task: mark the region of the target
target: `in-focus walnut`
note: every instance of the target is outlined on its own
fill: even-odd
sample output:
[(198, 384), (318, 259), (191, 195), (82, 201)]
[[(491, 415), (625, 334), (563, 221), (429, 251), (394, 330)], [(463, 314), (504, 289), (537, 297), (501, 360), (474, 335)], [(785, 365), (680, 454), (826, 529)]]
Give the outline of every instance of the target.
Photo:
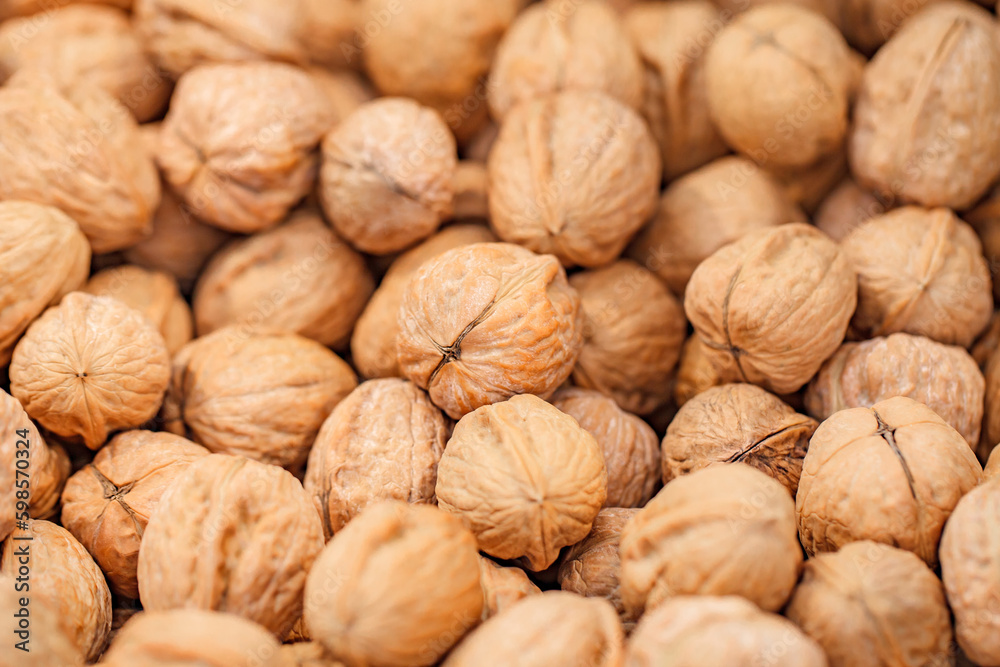
[(484, 665), (517, 665), (521, 667), (548, 667), (552, 665), (603, 667), (616, 667), (622, 664), (623, 631), (613, 608), (606, 600), (584, 597), (559, 591), (551, 591), (524, 599), (484, 623), (457, 646), (443, 663), (441, 667), (480, 667)]
[(374, 289), (374, 281), (361, 256), (341, 240), (324, 222), (318, 213), (305, 210), (293, 214), (288, 221), (277, 228), (235, 241), (214, 256), (201, 274), (194, 293), (193, 304), (198, 333), (203, 335), (228, 325), (241, 325), (242, 329), (257, 330), (275, 328), (295, 333), (338, 349), (345, 348), (352, 330)]
[(162, 412), (165, 430), (187, 437), (214, 452), (239, 455), (293, 469), (304, 463), (320, 426), (335, 407), (357, 384), (353, 370), (335, 354), (318, 343), (294, 334), (263, 332), (244, 334), (239, 328), (227, 327), (193, 341), (174, 356), (171, 381)]
[(369, 507), (335, 536), (321, 553), (308, 577), (305, 594), (305, 620), (315, 639), (321, 642), (333, 655), (351, 667), (415, 667), (434, 664), (480, 619), (483, 603), (475, 538), (457, 519), (433, 507), (388, 500)]
[(821, 554), (805, 562), (802, 581), (796, 589), (785, 614), (823, 647), (831, 667), (877, 667), (888, 664), (921, 665), (950, 664), (949, 653), (952, 640), (950, 617), (942, 583), (920, 558), (907, 551), (871, 541), (861, 541), (846, 545), (836, 553)]
[(942, 527), (960, 498), (979, 483), (983, 470), (965, 439), (927, 406), (905, 397), (894, 397), (865, 408), (852, 408), (835, 413), (820, 425), (810, 442), (796, 499), (800, 541), (809, 555), (836, 550), (848, 543), (867, 539), (911, 550), (932, 566), (937, 565), (937, 548)]
[(453, 182), (457, 161), (455, 140), (441, 116), (433, 109), (406, 98), (381, 98), (362, 105), (323, 138), (319, 191), (320, 201), (333, 228), (358, 249), (370, 253), (385, 254), (401, 250), (434, 233), (442, 221), (451, 215), (454, 195)]
[(409, 280), (398, 317), (397, 358), (403, 374), (428, 392), (435, 404), (455, 420), (479, 407), (527, 392), (546, 399), (569, 377), (582, 346), (582, 319), (579, 296), (566, 280), (565, 272), (553, 255), (537, 255), (514, 244), (479, 243), (450, 250), (426, 262)]
[(805, 221), (805, 215), (790, 202), (775, 179), (748, 159), (736, 156), (729, 156), (718, 159), (671, 183), (664, 192), (655, 215), (637, 236), (628, 249), (628, 255), (663, 279), (675, 294), (682, 295), (691, 276), (697, 266), (724, 245), (736, 241), (749, 232), (795, 221)]
[(343, 663), (331, 657), (329, 651), (319, 642), (308, 641), (282, 645), (279, 650), (279, 656), (283, 660), (282, 667), (344, 667)]
[(19, 627), (25, 608), (21, 603), (26, 599), (24, 593), (17, 591), (18, 582), (15, 577), (0, 573), (0, 630), (8, 639), (0, 644), (0, 663), (7, 665), (17, 665), (25, 667), (80, 667), (85, 664), (84, 655), (61, 625), (61, 611), (57, 605), (49, 604), (41, 599), (29, 599), (27, 609), (29, 629)]
[(1000, 477), (1000, 448), (994, 447), (991, 452), (984, 468), (984, 481), (996, 477)]
[(608, 476), (607, 495), (604, 506), (622, 508), (641, 507), (653, 496), (659, 485), (660, 450), (657, 435), (648, 424), (638, 417), (621, 409), (611, 398), (597, 391), (572, 387), (567, 387), (558, 391), (550, 401), (556, 408), (577, 420), (580, 426), (593, 436), (602, 452)]
[(18, 529), (4, 542), (0, 565), (0, 572), (12, 580), (20, 575), (23, 580), (25, 562), (18, 551), (23, 544), (30, 544), (30, 597), (32, 614), (36, 603), (58, 611), (60, 628), (88, 661), (94, 661), (104, 650), (111, 626), (111, 595), (103, 574), (85, 548), (65, 529), (53, 523), (37, 519), (30, 521), (28, 530)]
[(192, 461), (162, 495), (142, 537), (137, 570), (140, 598), (145, 610), (154, 611), (182, 608), (227, 611), (261, 624), (277, 636), (284, 637), (302, 613), (302, 597), (307, 573), (323, 546), (322, 525), (310, 499), (297, 479), (284, 470), (239, 456), (214, 454)]
[(54, 207), (21, 201), (1, 201), (0, 206), (0, 307), (0, 367), (8, 365), (13, 347), (32, 321), (48, 307), (57, 303), (67, 293), (77, 289), (86, 281), (90, 266), (91, 250), (86, 238), (73, 220)]
[(705, 346), (706, 356), (730, 357), (734, 360), (742, 380), (761, 385), (778, 394), (793, 392), (806, 383), (842, 342), (857, 301), (857, 280), (846, 256), (834, 242), (810, 225), (793, 223), (751, 233), (717, 251), (697, 267), (685, 291), (685, 312)]
[(876, 336), (899, 332), (918, 334), (945, 343), (968, 347), (987, 325), (994, 309), (989, 268), (982, 254), (982, 246), (971, 227), (957, 218), (948, 208), (927, 209), (904, 207), (874, 218), (848, 235), (841, 245), (845, 254), (858, 276), (858, 306), (851, 325), (865, 336)]
[(809, 384), (805, 399), (808, 413), (822, 421), (842, 409), (869, 406), (894, 396), (906, 396), (924, 404), (955, 429), (974, 447), (978, 444), (983, 416), (985, 381), (974, 359), (963, 348), (941, 344), (924, 337), (899, 333), (862, 342), (846, 343), (827, 361)]
[(72, 292), (33, 323), (15, 348), (10, 366), (11, 392), (22, 404), (29, 415), (47, 429), (62, 437), (81, 440), (89, 449), (98, 450), (113, 431), (138, 427), (157, 414), (169, 381), (169, 356), (163, 337), (145, 316), (114, 298)]
[(541, 594), (541, 590), (532, 582), (521, 568), (501, 566), (488, 557), (480, 556), (480, 580), (484, 598), (482, 621), (492, 617), (505, 610), (518, 601), (527, 596)]
[(462, 518), (476, 536), (481, 551), (502, 559), (526, 557), (528, 566), (535, 571), (543, 570), (555, 562), (562, 547), (576, 543), (586, 535), (606, 498), (607, 475), (601, 451), (594, 438), (572, 418), (535, 396), (526, 393), (493, 405), (480, 408), (459, 421), (440, 461), (436, 491), (439, 507)]
[(614, 260), (656, 209), (661, 173), (659, 151), (653, 136), (638, 113), (602, 93), (588, 91), (567, 91), (518, 105), (506, 118), (488, 159), (490, 222), (500, 239), (521, 244), (537, 252), (555, 254), (565, 265), (600, 266)]
[(205, 65), (193, 69), (179, 80), (162, 128), (157, 160), (165, 179), (201, 220), (226, 230), (243, 233), (261, 231), (278, 223), (312, 189), (319, 163), (318, 142), (335, 120), (325, 93), (308, 73), (285, 63), (252, 63)]
[(794, 504), (785, 487), (767, 475), (742, 463), (734, 463), (706, 468), (678, 478), (666, 485), (622, 530), (620, 546), (622, 602), (627, 613), (636, 616), (675, 596), (691, 595), (742, 595), (767, 611), (776, 611), (785, 605), (797, 581), (802, 558), (796, 535)]
[(857, 103), (853, 111), (854, 127), (849, 141), (852, 172), (860, 184), (889, 198), (931, 206), (945, 206), (960, 210), (970, 207), (987, 191), (1000, 172), (1000, 117), (994, 111), (1000, 103), (1000, 46), (996, 38), (997, 24), (989, 13), (968, 2), (942, 2), (929, 5), (906, 22), (866, 67)]
[(835, 241), (840, 242), (853, 230), (861, 226), (870, 219), (886, 213), (886, 206), (873, 194), (862, 188), (848, 176), (834, 190), (827, 195), (817, 209), (814, 221), (815, 225)]
[(739, 369), (731, 356), (727, 354), (723, 355), (710, 348), (696, 334), (689, 337), (683, 346), (674, 387), (674, 399), (678, 406), (682, 406), (704, 391), (712, 387), (743, 380)]

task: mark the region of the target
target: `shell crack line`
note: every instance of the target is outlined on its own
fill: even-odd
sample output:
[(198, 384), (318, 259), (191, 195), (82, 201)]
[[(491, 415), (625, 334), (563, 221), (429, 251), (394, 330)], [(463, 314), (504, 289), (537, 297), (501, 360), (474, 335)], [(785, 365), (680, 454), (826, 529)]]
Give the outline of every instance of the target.
[(875, 434), (883, 438), (891, 448), (898, 459), (902, 467), (908, 482), (909, 489), (914, 500), (917, 500), (917, 495), (915, 489), (915, 484), (913, 476), (909, 466), (897, 444), (894, 435), (895, 429), (889, 426), (885, 423), (877, 412), (872, 410), (877, 422), (878, 428)]

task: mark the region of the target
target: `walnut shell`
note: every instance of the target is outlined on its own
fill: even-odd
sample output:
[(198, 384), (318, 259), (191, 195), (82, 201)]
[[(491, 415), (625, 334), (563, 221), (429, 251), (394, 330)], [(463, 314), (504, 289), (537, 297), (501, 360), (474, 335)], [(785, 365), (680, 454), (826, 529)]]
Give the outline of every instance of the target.
[(521, 244), (536, 252), (554, 254), (567, 266), (597, 267), (614, 260), (656, 209), (661, 172), (659, 153), (655, 140), (639, 114), (605, 94), (589, 91), (567, 91), (521, 104), (508, 114), (488, 158), (490, 221), (500, 239)]
[(981, 333), (972, 346), (969, 351), (972, 357), (984, 372), (993, 353), (1000, 345), (1000, 311), (995, 311), (987, 328)]
[(949, 612), (941, 582), (922, 560), (910, 552), (870, 541), (861, 541), (846, 545), (837, 553), (821, 554), (805, 562), (802, 579), (786, 609), (786, 615), (822, 646), (832, 667), (875, 667), (891, 664), (912, 666), (949, 664), (952, 635)]
[(300, 0), (297, 4), (299, 20), (298, 38), (311, 61), (332, 70), (361, 65), (355, 57), (360, 39), (357, 31), (365, 17), (362, 12), (360, 0)]
[(994, 300), (1000, 299), (1000, 188), (995, 187), (974, 209), (963, 214), (963, 220), (967, 221), (976, 232), (983, 246), (983, 253), (991, 272)]
[(450, 250), (427, 262), (410, 278), (398, 316), (397, 358), (403, 374), (419, 386), (427, 390), (433, 402), (455, 420), (479, 407), (528, 392), (547, 399), (570, 375), (582, 345), (582, 327), (579, 295), (567, 282), (564, 271), (554, 256), (537, 254), (513, 244), (479, 243)]
[[(29, 597), (17, 590), (17, 580), (0, 572), (0, 630), (7, 638), (0, 646), (0, 663), (7, 665), (17, 665), (25, 667), (80, 667), (85, 664), (84, 655), (61, 625), (61, 608), (41, 598)], [(27, 611), (29, 628), (20, 627), (20, 618), (16, 615), (23, 615)]]
[(15, 349), (10, 367), (11, 392), (24, 406), (26, 412), (43, 426), (59, 436), (81, 440), (89, 449), (98, 450), (113, 431), (138, 427), (157, 413), (169, 380), (169, 357), (163, 337), (145, 316), (114, 298), (74, 292), (66, 296), (59, 305), (51, 308), (32, 324)]
[(309, 641), (282, 645), (278, 653), (283, 662), (284, 667), (344, 667), (343, 663), (330, 657), (329, 653), (321, 643)]
[[(6, 20), (18, 16), (26, 16), (52, 9), (52, 5), (46, 0), (7, 0), (0, 8), (0, 20)], [(131, 8), (134, 0), (63, 0), (59, 5), (76, 4), (100, 4), (118, 7), (126, 10)]]
[(488, 557), (479, 556), (480, 570), (480, 580), (484, 598), (482, 621), (490, 618), (505, 610), (518, 601), (528, 596), (541, 594), (541, 590), (529, 579), (523, 570), (518, 567), (505, 567), (498, 564)]
[(872, 193), (862, 188), (852, 179), (847, 177), (827, 195), (819, 206), (814, 218), (815, 225), (835, 241), (842, 242), (852, 230), (862, 226), (867, 221), (886, 212), (886, 206)]
[(840, 0), (713, 0), (713, 2), (721, 8), (724, 17), (730, 17), (754, 7), (774, 3), (788, 3), (797, 5), (822, 15), (831, 21), (840, 25)]
[[(325, 94), (334, 113), (334, 121), (333, 126), (341, 122), (363, 104), (375, 99), (376, 93), (371, 83), (354, 70), (331, 70), (320, 67), (310, 67), (308, 71)], [(308, 3), (314, 3), (329, 7), (346, 4), (353, 5), (359, 5), (358, 0), (304, 0)]]
[(682, 348), (680, 362), (678, 366), (674, 388), (674, 399), (678, 406), (682, 406), (707, 389), (729, 383), (738, 382), (742, 380), (739, 368), (730, 354), (708, 347), (696, 334), (689, 337)]
[(659, 484), (660, 453), (658, 439), (652, 428), (640, 418), (621, 409), (611, 398), (593, 390), (568, 387), (558, 391), (550, 401), (556, 408), (572, 417), (594, 437), (602, 452), (608, 477), (607, 497), (603, 506), (622, 508), (641, 507), (653, 496)]
[(984, 369), (985, 383), (985, 391), (984, 410), (980, 440), (976, 449), (980, 461), (984, 463), (1000, 442), (1000, 395), (1000, 353), (994, 351), (990, 357)]
[(507, 401), (480, 408), (459, 421), (440, 461), (436, 491), (440, 508), (462, 518), (476, 536), (481, 551), (502, 559), (526, 557), (528, 565), (534, 571), (544, 570), (556, 561), (561, 547), (573, 544), (586, 536), (596, 515), (606, 499), (607, 475), (601, 451), (594, 438), (572, 418), (535, 396), (528, 394), (513, 397)]
[(454, 197), (453, 180), (457, 164), (455, 139), (437, 111), (406, 98), (380, 98), (362, 105), (326, 135), (322, 143), (322, 165), (318, 192), (326, 215), (334, 229), (355, 247), (369, 253), (384, 254), (401, 250), (434, 233), (442, 221), (451, 215)]
[[(813, 215), (823, 200), (849, 173), (845, 143), (841, 143), (834, 151), (803, 167), (791, 167), (775, 165), (768, 165), (768, 171), (780, 184), (788, 199), (800, 207), (809, 215)], [(766, 161), (760, 164), (767, 165)]]
[(620, 577), (621, 597), (626, 612), (635, 616), (675, 596), (691, 595), (742, 595), (767, 611), (779, 610), (790, 596), (797, 580), (802, 559), (796, 536), (794, 505), (785, 487), (770, 477), (743, 463), (709, 467), (678, 478), (665, 486), (622, 530), (620, 546), (621, 570)]
[(227, 611), (259, 623), (281, 638), (293, 627), (301, 612), (306, 575), (323, 546), (322, 524), (301, 484), (289, 472), (239, 456), (214, 454), (192, 461), (162, 495), (142, 538), (137, 569), (140, 598), (146, 611), (184, 608)]
[(808, 555), (835, 550), (850, 542), (868, 539), (913, 551), (933, 567), (937, 564), (937, 547), (942, 527), (960, 498), (979, 483), (983, 470), (965, 439), (927, 406), (905, 397), (894, 397), (865, 408), (843, 409), (823, 422), (812, 437), (805, 461), (796, 500), (800, 539)]
[(697, 334), (712, 352), (733, 357), (742, 380), (758, 384), (778, 394), (796, 391), (810, 379), (842, 342), (857, 300), (856, 278), (845, 253), (821, 232), (806, 224), (792, 223), (751, 233), (717, 251), (695, 270), (685, 292), (685, 311)]
[(991, 452), (984, 468), (984, 481), (996, 477), (1000, 477), (1000, 448), (994, 447)]
[(349, 667), (414, 667), (434, 664), (480, 619), (483, 603), (475, 541), (460, 521), (435, 508), (389, 500), (370, 506), (330, 541), (309, 574), (305, 596), (305, 620), (314, 637)]
[(909, 17), (921, 10), (925, 5), (938, 0), (848, 0), (841, 3), (841, 28), (850, 43), (864, 53), (870, 54), (875, 52), (889, 39)]

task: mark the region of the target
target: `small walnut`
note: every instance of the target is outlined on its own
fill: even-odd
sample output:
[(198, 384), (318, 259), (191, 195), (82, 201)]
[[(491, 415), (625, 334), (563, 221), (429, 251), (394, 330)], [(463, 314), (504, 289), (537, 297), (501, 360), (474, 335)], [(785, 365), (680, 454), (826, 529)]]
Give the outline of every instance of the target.
[(582, 345), (582, 327), (579, 295), (566, 281), (565, 272), (554, 256), (537, 254), (513, 244), (479, 243), (450, 250), (425, 263), (409, 280), (398, 317), (397, 359), (404, 375), (429, 393), (433, 402), (455, 420), (479, 407), (527, 392), (547, 399), (570, 375)]
[(371, 506), (336, 535), (321, 553), (309, 575), (305, 595), (305, 620), (313, 635), (336, 657), (351, 667), (399, 667), (435, 664), (481, 617), (483, 602), (475, 540), (457, 519), (435, 508), (389, 500)]
[(261, 624), (280, 638), (287, 634), (301, 614), (306, 575), (323, 546), (322, 524), (301, 484), (289, 472), (239, 456), (214, 454), (192, 461), (162, 495), (142, 537), (137, 570), (140, 598), (145, 610), (192, 609), (227, 611)]
[(984, 481), (996, 477), (1000, 477), (1000, 448), (994, 447), (989, 456), (984, 471)]
[(362, 105), (323, 138), (319, 191), (320, 201), (333, 228), (359, 250), (376, 254), (385, 254), (401, 250), (434, 233), (442, 221), (451, 215), (454, 197), (453, 180), (457, 164), (455, 139), (437, 111), (406, 98), (381, 98)]
[(838, 549), (847, 543), (867, 539), (911, 550), (934, 567), (937, 562), (937, 548), (942, 526), (960, 498), (980, 482), (983, 470), (965, 439), (928, 407), (907, 397), (893, 397), (867, 408), (855, 408), (839, 411), (822, 423), (813, 436), (805, 459), (796, 502), (801, 543), (809, 555)]
[(476, 535), (480, 549), (489, 555), (504, 559), (526, 557), (528, 565), (534, 571), (544, 570), (556, 561), (561, 547), (574, 544), (587, 535), (593, 521), (606, 498), (607, 475), (601, 451), (594, 438), (572, 418), (535, 396), (526, 393), (493, 405), (480, 408), (459, 421), (440, 461), (436, 491), (439, 507), (461, 517)]
[(815, 216), (814, 222), (817, 227), (835, 241), (842, 242), (852, 230), (861, 226), (871, 218), (884, 214), (887, 209), (877, 196), (860, 187), (853, 179), (847, 177), (827, 195), (819, 206)]
[(614, 260), (656, 209), (661, 173), (659, 153), (655, 140), (639, 114), (605, 94), (589, 91), (567, 91), (518, 105), (506, 118), (488, 158), (490, 224), (502, 240), (521, 244), (536, 252), (554, 254), (567, 266), (597, 267)]
[(98, 450), (113, 431), (137, 427), (157, 414), (169, 380), (169, 357), (163, 337), (142, 314), (114, 298), (73, 292), (35, 321), (15, 348), (10, 366), (11, 392), (22, 404), (29, 415), (47, 429), (62, 437), (80, 439), (89, 449)]
[(343, 663), (330, 657), (329, 651), (320, 643), (309, 641), (282, 645), (278, 651), (283, 667), (344, 667)]
[[(18, 591), (16, 578), (0, 573), (0, 631), (7, 639), (0, 644), (0, 663), (7, 665), (17, 665), (25, 667), (82, 667), (85, 663), (84, 655), (61, 625), (62, 611), (57, 604), (51, 604), (41, 598), (29, 597)], [(21, 628), (19, 615), (23, 615), (26, 608), (28, 615), (28, 629)]]
[(498, 564), (489, 558), (480, 556), (479, 560), (480, 568), (480, 579), (484, 597), (482, 620), (490, 618), (505, 610), (518, 601), (528, 596), (541, 594), (541, 590), (529, 579), (523, 570), (518, 567), (505, 567)]
[(710, 348), (696, 335), (691, 335), (682, 348), (681, 357), (676, 376), (673, 396), (679, 408), (707, 389), (729, 383), (738, 382), (742, 380), (739, 368), (731, 356)]

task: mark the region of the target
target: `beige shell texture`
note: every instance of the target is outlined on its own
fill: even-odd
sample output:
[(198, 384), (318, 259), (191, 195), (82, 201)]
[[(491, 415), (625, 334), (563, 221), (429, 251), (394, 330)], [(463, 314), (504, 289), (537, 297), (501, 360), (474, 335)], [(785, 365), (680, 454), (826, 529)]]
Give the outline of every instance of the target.
[(249, 233), (275, 226), (311, 189), (319, 166), (318, 143), (335, 120), (326, 95), (307, 72), (283, 63), (252, 63), (203, 65), (187, 73), (179, 81), (164, 123), (156, 158), (165, 179), (200, 220), (228, 231)]
[(133, 429), (115, 436), (98, 453), (94, 460), (77, 472), (68, 480), (63, 496), (62, 523), (94, 557), (115, 594), (136, 600), (139, 595), (136, 573), (140, 543), (147, 524), (162, 495), (174, 480), (180, 476), (191, 462), (209, 454), (208, 450), (175, 435)]
[(861, 342), (845, 343), (824, 365), (808, 387), (805, 400), (808, 413), (822, 421), (842, 409), (869, 406), (894, 396), (906, 396), (924, 404), (959, 432), (974, 447), (978, 444), (983, 414), (985, 382), (976, 362), (963, 348), (938, 343), (922, 336), (898, 333)]
[(318, 343), (294, 334), (270, 332), (244, 333), (238, 328), (228, 327), (196, 339), (173, 358), (172, 377), (161, 414), (165, 430), (187, 437), (214, 452), (241, 455), (268, 463), (294, 468), (304, 463), (320, 426), (334, 408), (357, 384), (353, 371), (342, 359)]
[(915, 207), (904, 207), (875, 218), (851, 233), (840, 245), (858, 276), (858, 306), (851, 325), (863, 334), (874, 336), (900, 332), (918, 334), (945, 343), (968, 347), (988, 323), (993, 311), (992, 289), (989, 268), (982, 254), (982, 246), (973, 229), (947, 208), (925, 209)]
[(612, 397), (625, 410), (639, 414), (648, 414), (668, 403), (671, 397), (671, 377), (679, 359), (687, 324), (681, 304), (657, 275), (628, 260), (620, 260), (605, 267), (576, 273), (568, 281), (580, 295), (583, 318), (583, 347), (571, 377), (575, 385), (600, 391)]
[(841, 242), (852, 231), (874, 217), (886, 213), (886, 205), (875, 195), (862, 188), (852, 179), (848, 177), (839, 183), (823, 200), (819, 206), (814, 217), (814, 224), (836, 242)]
[(274, 229), (235, 241), (212, 257), (198, 281), (193, 298), (195, 320), (199, 334), (203, 335), (228, 325), (239, 325), (248, 329), (275, 328), (293, 332), (337, 349), (346, 347), (353, 327), (374, 289), (374, 281), (361, 256), (341, 240), (324, 222), (317, 212), (303, 211), (292, 215), (288, 221)]
[(661, 173), (659, 151), (655, 140), (639, 114), (611, 97), (592, 91), (566, 91), (518, 105), (506, 116), (488, 159), (490, 223), (503, 241), (521, 244), (536, 252), (554, 254), (567, 266), (596, 267), (614, 260), (656, 209)]
[(443, 663), (441, 667), (480, 667), (484, 665), (517, 665), (521, 667), (548, 667), (555, 664), (570, 667), (616, 667), (622, 664), (623, 632), (612, 606), (605, 600), (584, 598), (574, 594), (557, 591), (551, 591), (526, 598), (487, 621), (458, 645)]
[(680, 407), (707, 389), (727, 383), (738, 382), (742, 380), (739, 368), (732, 357), (727, 351), (710, 348), (696, 334), (689, 337), (684, 343), (674, 385), (674, 401)]
[(381, 98), (362, 105), (327, 134), (322, 143), (322, 162), (318, 192), (325, 213), (333, 228), (359, 250), (376, 254), (386, 254), (404, 249), (434, 233), (442, 221), (451, 215), (455, 193), (452, 184), (457, 164), (455, 139), (439, 113), (412, 100), (403, 98)]
[(715, 252), (695, 270), (685, 292), (685, 311), (697, 334), (708, 348), (731, 355), (743, 379), (780, 394), (796, 391), (816, 373), (824, 360), (832, 354), (842, 342), (857, 300), (856, 278), (845, 254), (830, 239), (810, 225), (793, 223), (751, 233)]
[(550, 399), (553, 406), (577, 420), (580, 426), (594, 437), (603, 455), (608, 477), (607, 497), (603, 506), (617, 508), (641, 507), (653, 496), (659, 485), (660, 452), (658, 438), (652, 428), (640, 418), (621, 409), (613, 399), (594, 390), (568, 387), (560, 390)]
[(462, 518), (476, 536), (481, 551), (501, 559), (526, 558), (531, 570), (544, 570), (556, 561), (561, 547), (574, 544), (586, 536), (606, 497), (607, 475), (601, 451), (594, 438), (572, 418), (533, 395), (520, 395), (503, 402), (480, 408), (459, 421), (440, 461), (436, 491), (439, 507)]
[[(60, 625), (61, 610), (57, 604), (50, 604), (39, 598), (29, 599), (16, 590), (17, 579), (0, 572), (0, 630), (7, 638), (0, 646), (0, 664), (28, 667), (80, 667), (85, 664), (84, 652), (76, 646), (71, 636)], [(22, 601), (27, 601), (28, 629), (21, 628), (18, 616), (26, 614)], [(26, 644), (18, 645), (26, 640)]]
[(480, 581), (484, 598), (482, 621), (492, 617), (505, 610), (518, 601), (530, 595), (540, 595), (541, 591), (528, 577), (522, 569), (518, 567), (503, 566), (484, 556), (479, 556), (480, 570)]
[(90, 266), (91, 250), (86, 238), (73, 220), (54, 207), (21, 201), (2, 201), (0, 205), (0, 305), (0, 366), (8, 365), (13, 347), (32, 321), (67, 293), (78, 288), (86, 281)]
[(984, 480), (993, 478), (994, 477), (1000, 477), (1000, 448), (994, 447), (989, 456), (984, 469)]
[(546, 399), (569, 377), (582, 346), (582, 319), (579, 296), (566, 280), (565, 272), (554, 256), (537, 254), (513, 244), (480, 243), (452, 249), (425, 263), (409, 281), (398, 316), (397, 359), (404, 375), (429, 393), (431, 400), (455, 420), (479, 407), (529, 392)]
[(869, 408), (855, 408), (839, 411), (821, 424), (810, 442), (796, 499), (800, 539), (808, 555), (836, 550), (848, 543), (866, 539), (911, 550), (933, 567), (937, 564), (937, 549), (942, 527), (961, 497), (980, 482), (983, 470), (965, 439), (924, 404), (902, 396), (878, 402)]
[(370, 506), (327, 544), (309, 575), (305, 595), (305, 620), (314, 638), (349, 667), (414, 667), (435, 664), (480, 618), (483, 606), (475, 539), (458, 520), (433, 507), (406, 504), (398, 501), (386, 501)]
[(11, 392), (23, 405), (29, 416), (57, 435), (82, 441), (89, 449), (98, 450), (113, 431), (138, 427), (157, 413), (169, 381), (169, 358), (163, 337), (142, 314), (113, 298), (73, 292), (35, 321), (15, 348), (10, 368)]
[(238, 456), (214, 454), (194, 460), (163, 494), (146, 527), (141, 544), (137, 569), (140, 598), (146, 611), (173, 609), (202, 609), (234, 613), (264, 626), (278, 637), (283, 637), (300, 617), (306, 576), (323, 545), (322, 524), (300, 482), (285, 470)]
[(622, 530), (620, 546), (621, 570), (621, 595), (625, 610), (635, 616), (675, 596), (690, 595), (741, 595), (769, 612), (781, 609), (791, 594), (799, 575), (802, 558), (796, 534), (794, 505), (785, 487), (765, 474), (741, 463), (708, 467), (668, 483)]
[(784, 613), (823, 647), (831, 667), (877, 667), (890, 664), (912, 666), (949, 664), (952, 639), (950, 617), (942, 583), (920, 558), (910, 552), (870, 541), (861, 541), (846, 545), (836, 553), (821, 554), (805, 562), (802, 579)]
[(322, 518), (327, 539), (338, 532), (367, 506), (384, 499), (394, 499), (412, 503), (434, 503), (438, 464), (449, 434), (449, 422), (423, 391), (407, 380), (386, 378), (363, 382), (340, 402), (324, 423), (311, 450), (304, 484)]

